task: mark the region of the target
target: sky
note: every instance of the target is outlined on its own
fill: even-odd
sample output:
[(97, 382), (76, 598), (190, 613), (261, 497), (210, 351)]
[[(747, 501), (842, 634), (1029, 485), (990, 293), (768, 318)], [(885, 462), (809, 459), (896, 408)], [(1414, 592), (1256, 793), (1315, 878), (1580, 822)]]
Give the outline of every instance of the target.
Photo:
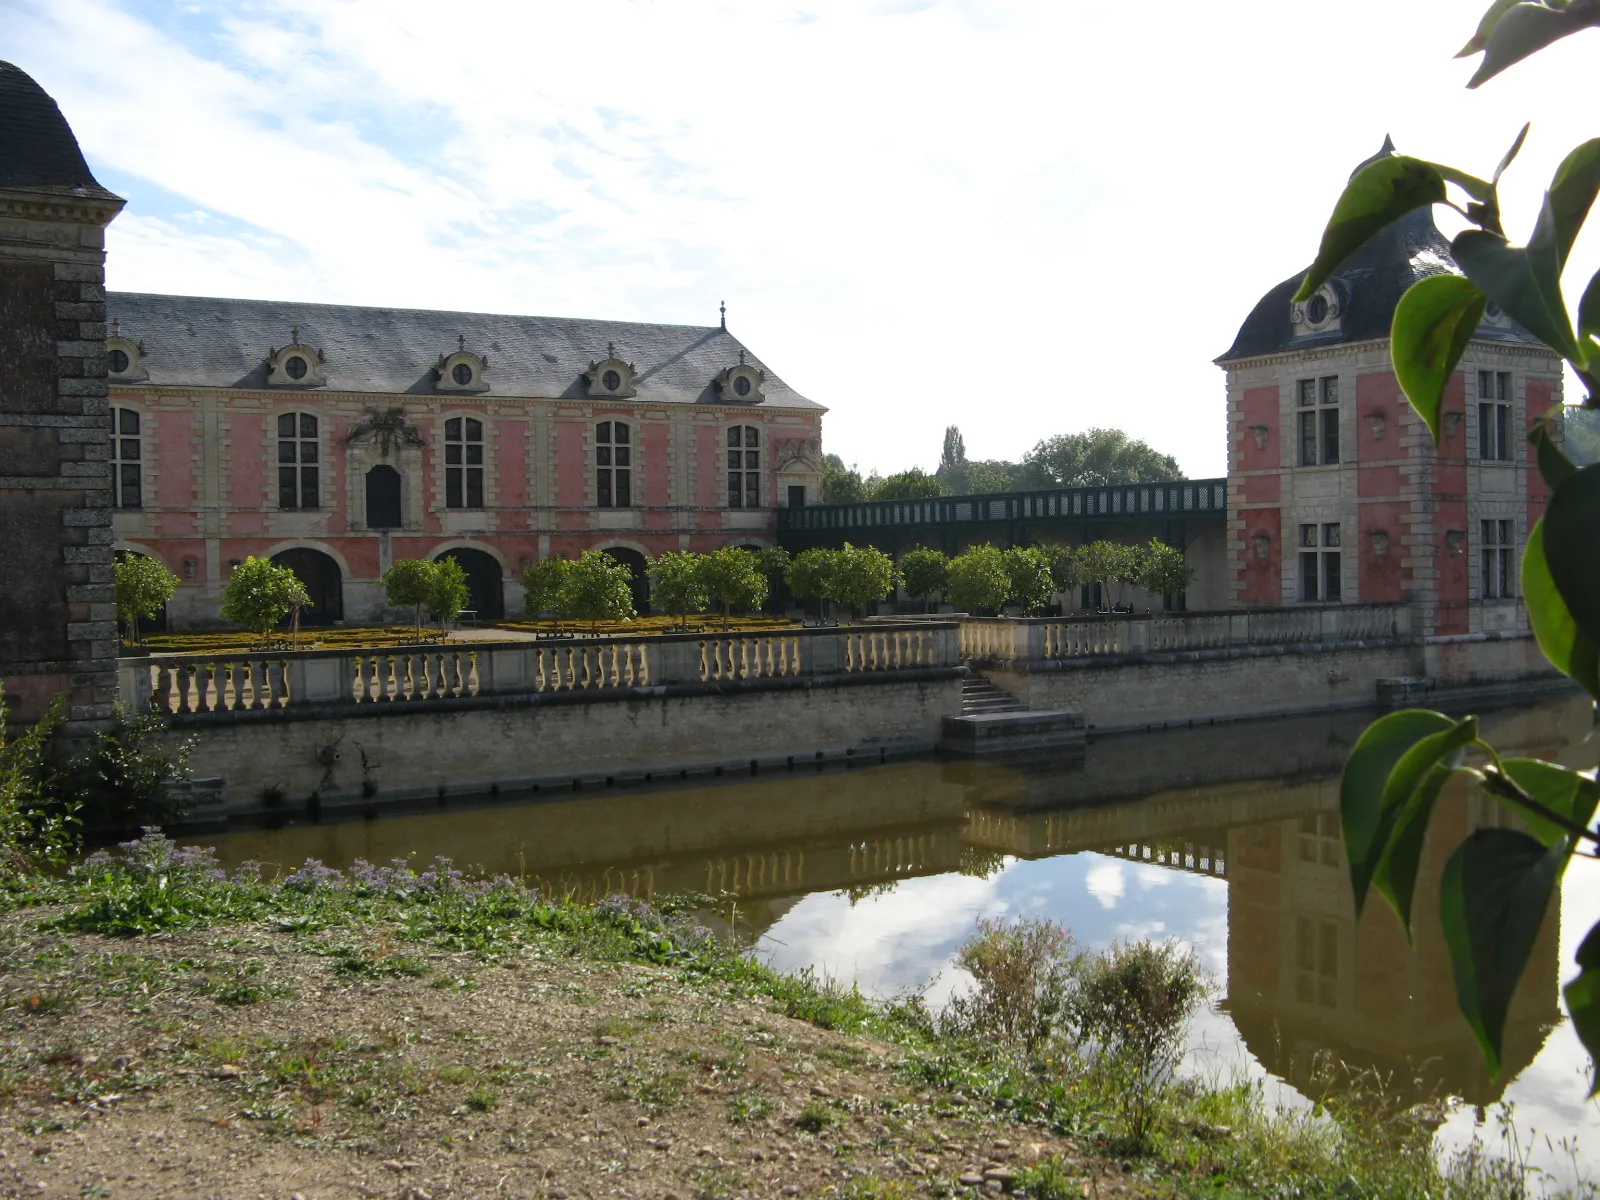
[[(1354, 0), (1335, 6), (1256, 0), (1089, 5), (1058, 0), (797, 0), (585, 0), (581, 3), (391, 0), (0, 0), (0, 56), (30, 72), (62, 105), (99, 180), (130, 201), (107, 235), (112, 289), (714, 325), (726, 300), (729, 328), (799, 392), (827, 406), (823, 446), (866, 471), (936, 466), (945, 425), (961, 427), (970, 458), (1018, 458), (1045, 436), (1115, 425), (1173, 455), (1191, 477), (1225, 472), (1224, 376), (1213, 364), (1260, 295), (1307, 265), (1349, 171), (1391, 135), (1401, 150), (1488, 175), (1527, 118), (1534, 130), (1502, 187), (1508, 233), (1523, 241), (1554, 167), (1592, 128), (1592, 70), (1600, 34), (1581, 34), (1470, 93), (1470, 63), (1452, 60), (1486, 1)], [(1572, 304), (1600, 260), (1600, 234), (1581, 238), (1567, 280)]]

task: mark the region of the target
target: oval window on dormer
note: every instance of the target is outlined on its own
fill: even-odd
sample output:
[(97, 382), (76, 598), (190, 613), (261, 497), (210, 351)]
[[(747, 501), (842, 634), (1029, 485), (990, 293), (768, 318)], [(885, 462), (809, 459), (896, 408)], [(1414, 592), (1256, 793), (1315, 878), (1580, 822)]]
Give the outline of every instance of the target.
[(1309, 324), (1320, 325), (1327, 319), (1329, 306), (1327, 298), (1320, 293), (1311, 297), (1306, 306), (1306, 317)]
[(750, 380), (746, 377), (741, 375), (734, 380), (734, 390), (736, 394), (742, 397), (748, 395), (751, 390), (751, 385)]
[(120, 374), (126, 372), (130, 364), (129, 354), (120, 349), (113, 349), (108, 352), (107, 361), (109, 369), (113, 374)]
[(620, 374), (614, 370), (608, 370), (603, 374), (602, 383), (606, 390), (614, 392), (620, 387)]
[(459, 363), (452, 369), (452, 377), (457, 384), (464, 387), (472, 383), (473, 373), (472, 367), (466, 363)]
[(292, 379), (299, 380), (306, 376), (308, 368), (306, 361), (303, 357), (296, 355), (288, 358), (284, 364), (285, 373)]

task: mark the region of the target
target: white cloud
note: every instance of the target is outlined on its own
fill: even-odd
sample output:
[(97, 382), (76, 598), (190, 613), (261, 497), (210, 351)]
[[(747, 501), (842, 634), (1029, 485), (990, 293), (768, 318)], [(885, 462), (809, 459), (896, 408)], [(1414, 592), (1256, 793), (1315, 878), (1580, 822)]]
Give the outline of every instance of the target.
[(1124, 875), (1122, 865), (1114, 861), (1100, 863), (1088, 870), (1085, 881), (1088, 892), (1098, 900), (1103, 909), (1114, 909), (1125, 892)]
[[(96, 166), (134, 199), (110, 235), (114, 287), (711, 323), (726, 297), (732, 326), (800, 390), (829, 405), (828, 446), (867, 466), (932, 465), (944, 423), (963, 423), (971, 454), (1016, 456), (1045, 434), (1100, 424), (1124, 425), (1201, 474), (1224, 469), (1221, 375), (1212, 365), (1259, 294), (1307, 262), (1343, 177), (1391, 131), (1402, 148), (1487, 172), (1527, 115), (1539, 120), (1505, 190), (1510, 228), (1524, 230), (1560, 153), (1588, 133), (1589, 47), (1560, 46), (1475, 93), (1460, 87), (1470, 67), (1450, 61), (1478, 8), (1355, 0), (1339, 9), (1237, 0), (1222, 10), (1172, 1), (1093, 8), (1042, 1), (808, 4), (457, 2), (446, 16), (425, 0), (261, 0), (248, 4), (9, 0), (6, 52), (59, 98)], [(176, 235), (179, 209), (219, 218), (233, 247)], [(1580, 280), (1597, 264), (1591, 235), (1572, 264)]]

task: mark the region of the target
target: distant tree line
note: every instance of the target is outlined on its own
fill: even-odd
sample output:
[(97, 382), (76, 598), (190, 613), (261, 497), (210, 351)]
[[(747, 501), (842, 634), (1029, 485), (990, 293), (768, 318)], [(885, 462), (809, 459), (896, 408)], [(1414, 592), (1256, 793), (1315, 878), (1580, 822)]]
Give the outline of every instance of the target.
[(1019, 462), (967, 459), (964, 439), (957, 425), (947, 427), (938, 467), (930, 473), (918, 467), (884, 477), (874, 472), (863, 477), (857, 469), (846, 466), (838, 455), (826, 455), (823, 472), (823, 499), (830, 504), (869, 500), (900, 500), (1038, 489), (1171, 481), (1182, 477), (1177, 460), (1116, 429), (1094, 428), (1082, 433), (1057, 435), (1038, 442)]

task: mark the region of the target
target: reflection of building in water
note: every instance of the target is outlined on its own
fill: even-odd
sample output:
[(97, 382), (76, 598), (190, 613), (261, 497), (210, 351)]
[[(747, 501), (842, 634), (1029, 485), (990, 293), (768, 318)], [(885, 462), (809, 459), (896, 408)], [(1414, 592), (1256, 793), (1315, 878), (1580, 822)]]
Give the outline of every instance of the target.
[[(1343, 716), (1116, 738), (1095, 744), (1081, 765), (922, 761), (858, 770), (787, 774), (742, 782), (501, 807), (223, 837), (219, 844), (226, 860), (319, 858), (333, 865), (442, 852), (464, 865), (521, 876), (543, 888), (592, 900), (620, 892), (644, 898), (690, 892), (711, 896), (714, 915), (756, 934), (766, 930), (807, 893), (838, 891), (861, 896), (905, 879), (958, 871), (983, 875), (1002, 868), (1006, 857), (1045, 858), (1088, 851), (1228, 881), (1228, 1009), (1250, 1050), (1271, 1070), (1314, 1095), (1313, 1060), (1324, 1050), (1355, 1066), (1403, 1072), (1413, 1063), (1428, 1082), (1483, 1103), (1497, 1094), (1457, 1007), (1435, 907), (1443, 857), (1461, 835), (1498, 815), (1487, 802), (1458, 795), (1437, 813), (1417, 891), (1415, 949), (1408, 948), (1397, 921), (1377, 896), (1357, 931), (1338, 829), (1336, 777), (1366, 715)], [(1506, 1079), (1531, 1060), (1556, 1013), (1557, 915), (1553, 908), (1507, 1032)], [(1585, 707), (1577, 702), (1502, 715), (1486, 721), (1486, 736), (1506, 753), (1567, 757), (1584, 735)]]

